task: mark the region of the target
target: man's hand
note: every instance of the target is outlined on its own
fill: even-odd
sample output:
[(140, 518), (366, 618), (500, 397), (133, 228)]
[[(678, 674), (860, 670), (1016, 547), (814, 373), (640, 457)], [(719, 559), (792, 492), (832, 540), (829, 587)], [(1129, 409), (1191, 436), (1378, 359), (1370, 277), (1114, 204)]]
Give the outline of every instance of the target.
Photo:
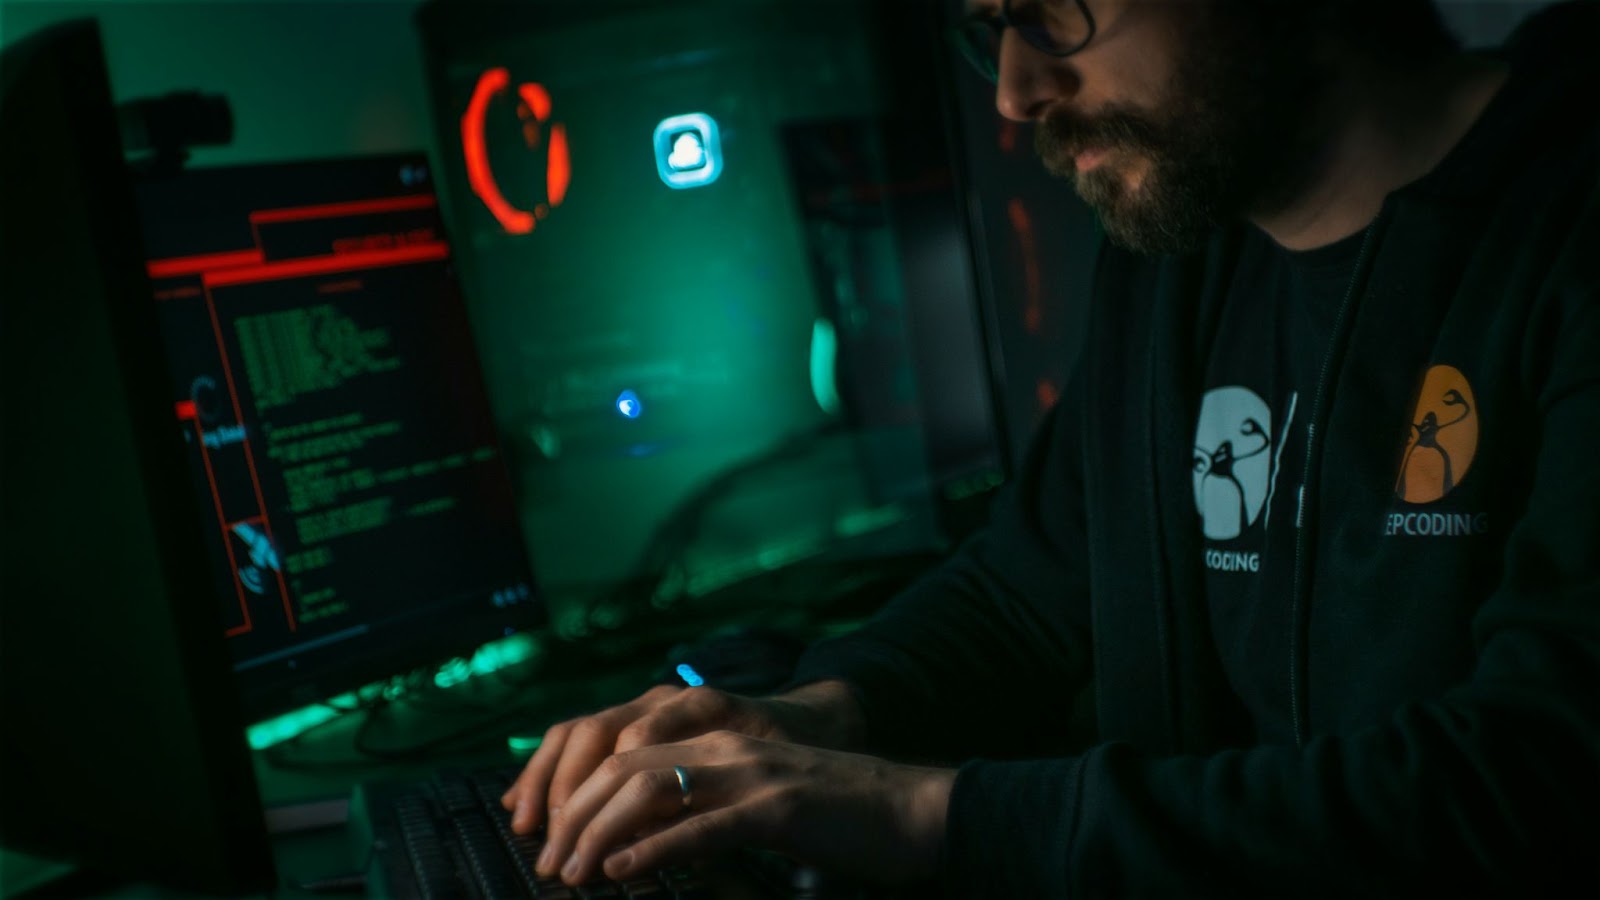
[[(933, 875), (945, 830), (946, 811), (955, 771), (892, 764), (875, 758), (762, 739), (724, 730), (674, 744), (649, 746), (609, 756), (552, 816), (537, 872), (577, 885), (600, 875), (621, 881), (660, 867), (698, 860), (738, 846), (773, 850), (838, 873), (885, 883), (900, 883)], [(675, 767), (683, 766), (690, 781), (690, 802), (686, 808)]]
[(860, 712), (846, 687), (841, 682), (824, 682), (806, 686), (780, 697), (755, 699), (703, 687), (687, 689), (660, 685), (628, 703), (552, 726), (510, 790), (501, 799), (506, 809), (513, 811), (512, 828), (518, 833), (527, 833), (545, 822), (547, 808), (552, 814), (565, 806), (574, 792), (610, 756), (653, 745), (682, 740), (721, 730), (760, 738), (837, 748), (852, 746), (861, 736)]

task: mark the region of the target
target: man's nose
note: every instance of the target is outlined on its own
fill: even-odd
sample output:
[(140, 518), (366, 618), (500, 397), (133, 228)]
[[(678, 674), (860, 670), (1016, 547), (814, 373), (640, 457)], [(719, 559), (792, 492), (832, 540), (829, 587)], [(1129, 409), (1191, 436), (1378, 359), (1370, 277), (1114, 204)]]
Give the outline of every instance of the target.
[(1049, 55), (1028, 44), (1014, 29), (1007, 29), (1002, 36), (998, 66), (996, 105), (1000, 114), (1013, 121), (1026, 122), (1038, 120), (1051, 105), (1076, 94), (1079, 82), (1077, 74), (1067, 60)]

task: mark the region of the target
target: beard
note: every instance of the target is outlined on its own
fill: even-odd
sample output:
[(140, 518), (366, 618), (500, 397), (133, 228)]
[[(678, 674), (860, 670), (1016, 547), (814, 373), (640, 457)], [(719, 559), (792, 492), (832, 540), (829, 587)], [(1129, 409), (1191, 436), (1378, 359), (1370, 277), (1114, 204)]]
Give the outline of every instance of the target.
[[(1097, 212), (1107, 236), (1119, 246), (1148, 255), (1192, 252), (1202, 246), (1217, 228), (1248, 215), (1282, 208), (1312, 179), (1324, 141), (1315, 114), (1332, 75), (1319, 64), (1309, 36), (1289, 36), (1218, 9), (1186, 46), (1167, 95), (1154, 109), (1114, 104), (1088, 115), (1061, 109), (1043, 119), (1036, 130), (1036, 149), (1049, 172), (1073, 181), (1078, 194)], [(1086, 150), (1105, 151), (1099, 165), (1079, 173), (1074, 160)]]

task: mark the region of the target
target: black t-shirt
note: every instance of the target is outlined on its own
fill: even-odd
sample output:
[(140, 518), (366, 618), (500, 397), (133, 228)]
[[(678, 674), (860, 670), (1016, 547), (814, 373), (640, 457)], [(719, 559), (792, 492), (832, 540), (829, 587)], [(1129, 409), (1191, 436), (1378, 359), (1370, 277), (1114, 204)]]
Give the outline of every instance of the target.
[(1316, 384), (1340, 307), (1351, 285), (1365, 232), (1309, 252), (1285, 251), (1257, 230), (1245, 244), (1206, 366), (1206, 388), (1196, 419), (1192, 470), (1196, 508), (1204, 537), (1207, 599), (1214, 636), (1231, 685), (1250, 711), (1261, 742), (1293, 742), (1289, 679), (1292, 582), (1301, 490), (1304, 479), (1306, 435)]

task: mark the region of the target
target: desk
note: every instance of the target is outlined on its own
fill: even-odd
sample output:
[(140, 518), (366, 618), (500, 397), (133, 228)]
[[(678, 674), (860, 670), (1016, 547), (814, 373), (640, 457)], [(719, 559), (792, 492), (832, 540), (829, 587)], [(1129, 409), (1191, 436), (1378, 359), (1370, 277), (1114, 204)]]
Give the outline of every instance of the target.
[[(660, 653), (642, 654), (645, 664), (593, 666), (543, 666), (544, 676), (514, 668), (413, 703), (394, 704), (367, 722), (361, 714), (347, 714), (283, 745), (254, 753), (256, 777), (270, 820), (276, 812), (294, 808), (307, 809), (347, 800), (356, 784), (373, 781), (410, 781), (424, 779), (437, 769), (499, 767), (522, 764), (527, 753), (513, 754), (506, 739), (512, 735), (540, 735), (552, 723), (629, 700), (648, 687), (660, 664)], [(341, 825), (273, 835), (272, 843), (282, 897), (321, 896), (297, 888), (306, 882), (355, 872), (363, 866), (364, 855)], [(404, 749), (432, 743), (470, 728), (466, 739), (449, 742), (436, 751), (413, 755)], [(367, 741), (369, 754), (356, 752), (358, 738)]]
[[(443, 767), (472, 768), (521, 764), (506, 742), (509, 735), (540, 735), (551, 723), (629, 700), (650, 686), (661, 669), (667, 635), (657, 635), (652, 646), (634, 648), (605, 660), (546, 660), (482, 677), (418, 703), (392, 704), (368, 728), (365, 736), (373, 749), (393, 751), (426, 743), (473, 723), (494, 723), (430, 753), (386, 761), (356, 752), (356, 741), (363, 725), (363, 714), (344, 715), (282, 745), (252, 754), (262, 805), (272, 811), (347, 800), (356, 785), (367, 781), (416, 781)], [(271, 845), (280, 885), (270, 896), (281, 898), (327, 897), (301, 888), (302, 884), (358, 871), (364, 861), (342, 822), (330, 826), (273, 835)], [(147, 884), (134, 883), (8, 852), (1, 883), (6, 897), (102, 896), (116, 898), (198, 898)], [(721, 871), (718, 895), (734, 900), (758, 896), (750, 882)]]

